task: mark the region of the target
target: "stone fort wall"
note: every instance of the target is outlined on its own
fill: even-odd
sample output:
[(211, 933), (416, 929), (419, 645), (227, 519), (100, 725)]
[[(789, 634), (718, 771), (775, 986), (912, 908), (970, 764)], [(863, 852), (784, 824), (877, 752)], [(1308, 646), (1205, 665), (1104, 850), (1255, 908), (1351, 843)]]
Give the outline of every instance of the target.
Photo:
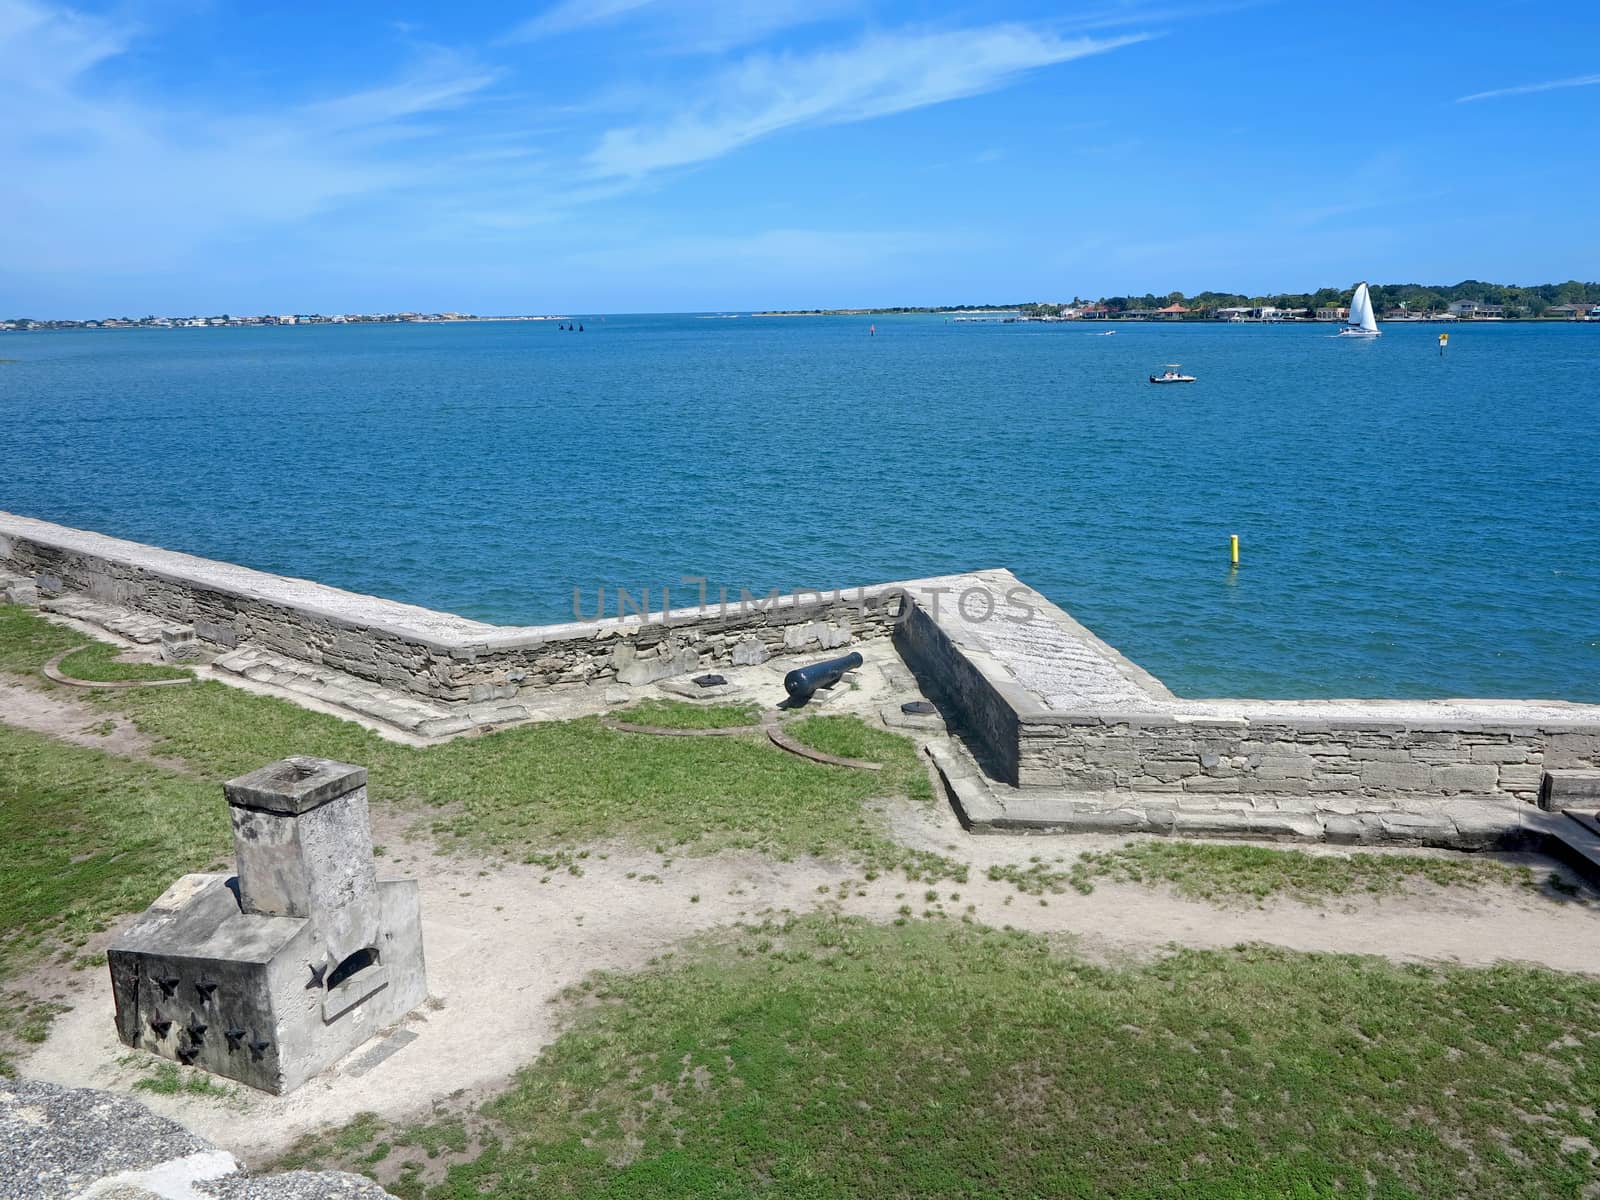
[[(1180, 809), (1252, 798), (1287, 813), (1367, 812), (1460, 796), (1532, 802), (1548, 769), (1600, 769), (1600, 707), (1546, 702), (1241, 701), (1180, 699), (1005, 571), (785, 596), (539, 627), (505, 627), (0, 513), (0, 571), (45, 596), (82, 596), (191, 628), (218, 651), (251, 644), (436, 703), (472, 705), (568, 685), (612, 681), (636, 685), (721, 665), (755, 664), (777, 655), (812, 655), (859, 641), (892, 636), (896, 647), (991, 778), (1010, 787), (1131, 796)], [(1029, 614), (1026, 643), (1007, 641), (1025, 626), (965, 621), (948, 593), (971, 595), (988, 588), (991, 599), (966, 611), (1004, 612), (1005, 597), (1020, 598)], [(1053, 653), (1078, 664), (1073, 680), (1087, 700), (1045, 700), (1027, 673)]]
[(373, 683), (438, 701), (469, 703), (512, 698), (527, 689), (612, 680), (636, 684), (713, 666), (758, 663), (776, 655), (812, 653), (889, 634), (903, 599), (899, 586), (754, 597), (695, 607), (537, 627), (503, 627), (25, 518), (0, 513), (0, 570), (30, 582), (44, 599), (75, 594), (193, 628), (198, 639), (220, 651), (251, 643), (306, 663), (325, 666)]
[[(1036, 593), (1024, 589), (1032, 617), (1025, 650), (1006, 650), (1011, 633), (996, 623), (971, 622), (949, 603), (936, 613), (918, 602), (894, 631), (896, 646), (931, 696), (958, 719), (965, 744), (989, 780), (1014, 788), (1136, 799), (1141, 807), (1173, 810), (1264, 806), (1280, 813), (1333, 816), (1388, 812), (1459, 797), (1534, 803), (1546, 770), (1600, 770), (1600, 706), (1541, 701), (1273, 701), (1183, 700)], [(1044, 696), (1029, 672), (1052, 657), (1080, 664), (1069, 671), (1065, 686), (1083, 693), (1065, 700)], [(1008, 572), (984, 572), (989, 587), (1009, 592), (1019, 584)]]
[(1043, 785), (1098, 792), (1129, 792), (1191, 804), (1224, 795), (1270, 796), (1284, 812), (1341, 812), (1344, 800), (1363, 802), (1348, 812), (1371, 809), (1370, 800), (1400, 805), (1416, 799), (1465, 796), (1536, 802), (1544, 770), (1600, 768), (1600, 725), (1592, 721), (1386, 722), (1377, 716), (1364, 720), (1239, 718), (1189, 721), (1085, 714), (1019, 722), (1016, 783), (1023, 787)]

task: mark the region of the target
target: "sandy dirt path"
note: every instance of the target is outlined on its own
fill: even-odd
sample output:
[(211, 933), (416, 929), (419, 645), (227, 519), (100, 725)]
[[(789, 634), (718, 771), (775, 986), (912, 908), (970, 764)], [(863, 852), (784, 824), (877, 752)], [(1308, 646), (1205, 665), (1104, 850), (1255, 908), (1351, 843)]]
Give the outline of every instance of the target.
[(32, 686), (15, 676), (0, 674), (0, 723), (47, 735), (72, 744), (100, 750), (122, 757), (154, 763), (173, 770), (188, 771), (183, 761), (157, 756), (153, 751), (153, 740), (137, 729), (127, 717), (61, 691), (50, 691)]

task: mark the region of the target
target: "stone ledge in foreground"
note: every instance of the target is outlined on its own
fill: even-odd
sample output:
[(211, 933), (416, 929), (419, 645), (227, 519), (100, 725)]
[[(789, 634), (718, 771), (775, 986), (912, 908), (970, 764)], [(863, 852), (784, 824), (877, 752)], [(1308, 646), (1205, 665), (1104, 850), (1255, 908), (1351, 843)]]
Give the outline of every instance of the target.
[(130, 1096), (92, 1089), (76, 1089), (30, 1080), (0, 1079), (0, 1200), (74, 1200), (99, 1196), (128, 1200), (194, 1200), (195, 1196), (223, 1200), (395, 1200), (390, 1193), (364, 1177), (337, 1172), (293, 1172), (277, 1175), (248, 1175), (230, 1153), (218, 1150), (176, 1122), (156, 1114)]

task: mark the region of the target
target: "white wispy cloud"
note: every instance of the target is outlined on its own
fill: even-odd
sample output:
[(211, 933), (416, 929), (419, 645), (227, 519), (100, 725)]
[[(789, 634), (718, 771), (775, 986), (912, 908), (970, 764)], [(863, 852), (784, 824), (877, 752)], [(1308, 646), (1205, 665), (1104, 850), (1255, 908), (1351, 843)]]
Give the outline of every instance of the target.
[(1023, 25), (999, 25), (984, 28), (923, 33), (873, 35), (849, 48), (802, 55), (754, 55), (702, 87), (703, 98), (662, 122), (608, 130), (587, 157), (587, 166), (598, 177), (639, 177), (661, 170), (706, 161), (789, 128), (862, 121), (993, 91), (1036, 69), (1110, 51), (1148, 39), (1149, 34), (1067, 39)]
[(1458, 97), (1457, 103), (1464, 103), (1508, 96), (1538, 93), (1556, 90), (1600, 85), (1600, 73), (1493, 89)]
[(506, 42), (532, 41), (574, 32), (588, 28), (607, 25), (655, 4), (658, 0), (561, 0), (541, 13), (517, 25), (502, 38)]
[(243, 228), (289, 224), (360, 196), (428, 186), (431, 175), (442, 176), (447, 152), (441, 148), (435, 163), (385, 152), (388, 146), (430, 136), (425, 120), (467, 103), (490, 87), (499, 75), (452, 51), (425, 50), (407, 67), (381, 85), (337, 95), (252, 109), (243, 105), (175, 111), (106, 82), (99, 72), (138, 44), (138, 28), (36, 0), (0, 0), (0, 81), (12, 105), (29, 118), (0, 124), (0, 168), (13, 218), (0, 233), (0, 242), (12, 267), (93, 265), (108, 269), (171, 260), (212, 236), (235, 236)]
[(783, 31), (824, 22), (861, 9), (865, 0), (694, 0), (666, 3), (661, 0), (564, 0), (514, 27), (500, 39), (502, 44), (522, 43), (603, 29), (609, 32), (626, 30), (633, 44), (653, 53), (715, 54), (764, 41)]

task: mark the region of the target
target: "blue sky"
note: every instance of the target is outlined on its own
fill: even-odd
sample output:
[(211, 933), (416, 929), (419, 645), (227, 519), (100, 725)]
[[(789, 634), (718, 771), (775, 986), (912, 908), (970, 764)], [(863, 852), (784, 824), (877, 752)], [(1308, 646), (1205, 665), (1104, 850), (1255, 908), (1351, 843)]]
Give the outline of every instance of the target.
[(1335, 5), (1118, 0), (1079, 4), (876, 4), (851, 0), (568, 0), (528, 5), (402, 0), (378, 4), (0, 0), (0, 87), (10, 103), (0, 131), (0, 315), (448, 309), (487, 312), (674, 311), (1061, 298), (1213, 288), (1251, 292), (1377, 281), (1451, 282), (1468, 276), (1517, 283), (1600, 276), (1600, 6), (1541, 2)]

